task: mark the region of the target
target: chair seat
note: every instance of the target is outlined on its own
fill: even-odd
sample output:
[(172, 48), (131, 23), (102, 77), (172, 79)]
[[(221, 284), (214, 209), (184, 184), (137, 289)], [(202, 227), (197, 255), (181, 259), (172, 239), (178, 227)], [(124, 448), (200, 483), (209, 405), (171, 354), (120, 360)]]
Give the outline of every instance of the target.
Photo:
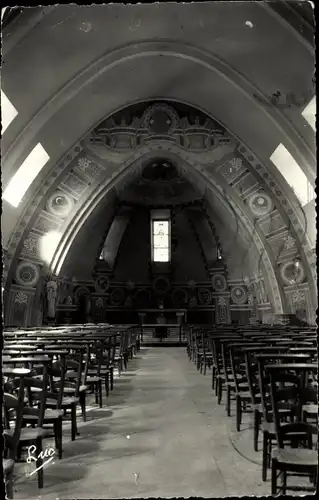
[(318, 455), (317, 451), (308, 449), (298, 448), (286, 448), (282, 449), (277, 449), (273, 450), (272, 454), (272, 458), (274, 458), (279, 462), (286, 465), (290, 466), (294, 466), (315, 467), (318, 465)]
[(4, 474), (8, 474), (12, 472), (15, 464), (14, 460), (10, 459), (4, 459), (2, 460), (3, 466), (3, 470)]
[[(67, 394), (74, 394), (75, 392), (75, 388), (71, 387), (64, 387), (63, 390), (64, 393)], [(79, 391), (81, 392), (87, 390), (88, 387), (86, 385), (82, 385), (79, 387)]]
[(261, 429), (265, 432), (274, 436), (275, 438), (275, 426), (273, 422), (271, 422), (263, 421), (261, 424)]
[(307, 404), (302, 406), (302, 411), (308, 414), (314, 415), (318, 415), (318, 405), (314, 404)]
[(258, 413), (263, 413), (263, 408), (261, 404), (257, 403), (251, 405), (253, 410), (260, 412)]
[[(62, 410), (52, 409), (49, 408), (45, 410), (44, 418), (44, 422), (46, 420), (54, 420), (59, 418), (63, 416), (63, 412)], [(35, 415), (23, 414), (23, 419), (27, 421), (37, 421), (38, 417), (38, 415)]]
[[(79, 402), (79, 398), (73, 397), (63, 397), (62, 403), (61, 404), (61, 408), (65, 408), (72, 405), (72, 404), (77, 403)], [(50, 406), (56, 406), (56, 402), (57, 403), (55, 400), (47, 399), (46, 404), (50, 409)]]
[(86, 381), (86, 383), (90, 384), (91, 383), (96, 383), (102, 380), (101, 377), (97, 376), (89, 375), (91, 376), (87, 376)]
[[(51, 429), (22, 427), (21, 431), (19, 441), (29, 441), (34, 440), (40, 437), (43, 438), (51, 435), (52, 431)], [(7, 432), (11, 435), (13, 435), (13, 429), (6, 431)]]
[[(241, 385), (239, 392), (237, 393), (240, 397), (244, 399), (248, 399), (251, 400), (251, 395), (249, 390), (248, 389), (247, 391), (248, 387), (244, 385), (242, 387)], [(256, 396), (254, 397), (258, 398), (258, 396)]]

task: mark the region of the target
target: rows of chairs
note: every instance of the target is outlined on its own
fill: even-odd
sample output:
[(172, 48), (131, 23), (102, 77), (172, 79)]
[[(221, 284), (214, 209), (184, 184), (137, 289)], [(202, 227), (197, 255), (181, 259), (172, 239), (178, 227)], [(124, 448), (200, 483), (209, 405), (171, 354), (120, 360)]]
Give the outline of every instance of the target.
[(13, 476), (15, 463), (21, 460), (22, 454), (27, 450), (32, 452), (36, 468), (39, 488), (43, 488), (44, 484), (43, 463), (48, 458), (43, 450), (43, 440), (47, 438), (55, 439), (55, 452), (60, 460), (63, 455), (63, 434), (62, 421), (71, 416), (71, 439), (75, 440), (79, 434), (77, 423), (77, 409), (80, 405), (82, 420), (86, 422), (87, 394), (94, 394), (95, 402), (99, 407), (103, 407), (103, 392), (108, 398), (114, 387), (114, 369), (118, 371), (119, 377), (128, 366), (129, 361), (140, 349), (139, 329), (131, 325), (76, 325), (54, 328), (28, 329), (24, 330), (12, 329), (4, 332), (4, 341), (2, 357), (3, 385), (4, 389), (3, 408), (4, 449), (3, 468), (8, 498), (13, 498)]
[[(253, 414), (253, 428), (252, 445), (255, 452), (259, 452), (259, 436), (262, 431), (262, 480), (267, 481), (267, 471), (271, 468), (271, 495), (286, 494), (287, 490), (292, 491), (315, 491), (318, 471), (317, 434), (318, 421), (317, 336), (314, 328), (303, 329), (290, 327), (251, 326), (245, 327), (214, 327), (203, 325), (193, 325), (187, 327), (187, 353), (190, 360), (194, 362), (199, 372), (206, 376), (207, 369), (211, 369), (212, 377), (212, 388), (219, 405), (224, 401), (226, 414), (230, 418), (232, 410), (231, 402), (235, 400), (236, 431), (241, 432), (242, 416), (245, 411)], [(291, 476), (308, 476), (310, 485), (299, 486), (293, 481), (288, 484), (287, 479)]]

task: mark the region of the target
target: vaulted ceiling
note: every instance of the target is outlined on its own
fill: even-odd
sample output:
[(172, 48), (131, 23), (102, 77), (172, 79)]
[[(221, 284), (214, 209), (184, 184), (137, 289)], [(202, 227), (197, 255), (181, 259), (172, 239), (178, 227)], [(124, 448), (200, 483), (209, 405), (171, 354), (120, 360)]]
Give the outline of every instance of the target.
[[(16, 207), (3, 199), (2, 240), (6, 251), (5, 276), (9, 285), (14, 278), (17, 265), (21, 260), (43, 265), (39, 240), (58, 233), (58, 240), (49, 242), (54, 248), (49, 260), (54, 272), (61, 272), (83, 231), (100, 212), (111, 219), (115, 216), (114, 205), (137, 180), (146, 163), (164, 158), (176, 166), (206, 204), (208, 217), (213, 216), (224, 248), (229, 247), (229, 233), (237, 234), (243, 248), (253, 241), (249, 274), (260, 270), (259, 255), (263, 255), (261, 268), (267, 279), (274, 309), (279, 312), (285, 309), (286, 277), (287, 262), (300, 261), (303, 275), (298, 284), (308, 287), (311, 304), (315, 307), (315, 263), (314, 242), (309, 230), (312, 215), (294, 191), (297, 178), (289, 178), (290, 161), (295, 164), (294, 171), (312, 187), (315, 181), (316, 165), (314, 146), (315, 132), (303, 111), (313, 99), (314, 50), (307, 21), (290, 9), (290, 18), (284, 1), (280, 12), (268, 3), (254, 2), (198, 2), (189, 4), (107, 5), (82, 7), (71, 5), (26, 9), (4, 27), (2, 89), (17, 114), (4, 131), (2, 139), (2, 182), (5, 191), (29, 154), (39, 143), (47, 154), (46, 162)], [(151, 130), (150, 119), (156, 111), (166, 114), (174, 125), (169, 131)], [(280, 170), (271, 159), (280, 146), (291, 160)], [(163, 124), (162, 117), (153, 118), (153, 122)]]

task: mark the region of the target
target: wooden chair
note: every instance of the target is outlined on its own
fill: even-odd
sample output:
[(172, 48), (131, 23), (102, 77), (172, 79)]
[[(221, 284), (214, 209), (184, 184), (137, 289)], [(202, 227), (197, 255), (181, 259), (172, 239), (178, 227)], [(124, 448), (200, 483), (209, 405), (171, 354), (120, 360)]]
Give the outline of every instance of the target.
[(128, 361), (130, 357), (130, 346), (129, 348), (130, 340), (130, 335), (129, 331), (127, 331), (122, 334), (123, 338), (123, 345), (122, 349), (123, 355), (123, 359), (124, 369), (127, 370), (128, 365)]
[[(263, 481), (267, 481), (267, 470), (271, 465), (271, 456), (273, 444), (276, 442), (275, 426), (273, 418), (273, 414), (270, 393), (270, 380), (269, 373), (265, 372), (264, 367), (265, 360), (270, 361), (268, 360), (273, 359), (274, 354), (262, 354), (261, 356), (257, 355), (258, 371), (258, 381), (260, 390), (262, 409), (262, 414), (263, 418), (260, 427), (263, 434), (262, 455), (262, 477)], [(290, 402), (285, 404), (281, 404), (279, 411), (280, 416), (284, 422), (288, 421), (293, 421), (293, 414), (295, 407)], [(283, 354), (276, 354), (275, 359), (283, 359), (287, 355)]]
[[(62, 423), (63, 411), (61, 408), (61, 403), (64, 390), (65, 361), (63, 355), (59, 363), (60, 367), (58, 372), (55, 370), (53, 365), (48, 367), (48, 387), (46, 391), (45, 409), (43, 419), (43, 423), (42, 428), (52, 432), (55, 439), (55, 443), (59, 458), (60, 460), (62, 457)], [(23, 422), (26, 424), (31, 424), (34, 428), (39, 416), (40, 409), (38, 405), (42, 390), (41, 383), (42, 375), (34, 377), (38, 380), (38, 384), (33, 383), (30, 391), (28, 391), (28, 405), (24, 407), (23, 416)], [(56, 400), (56, 408), (49, 408), (47, 405), (47, 399)], [(60, 382), (55, 383), (54, 380), (54, 376), (55, 374)]]
[[(282, 403), (287, 404), (292, 404), (295, 408), (301, 404), (302, 400), (302, 393), (304, 389), (300, 384), (300, 377), (282, 373), (277, 374), (270, 370), (272, 408), (274, 417), (276, 441), (277, 441), (277, 449), (273, 450), (272, 457), (271, 494), (276, 496), (280, 491), (285, 495), (288, 489), (294, 491), (315, 491), (316, 485), (318, 466), (318, 455), (317, 451), (312, 449), (313, 440), (312, 435), (317, 432), (317, 428), (305, 422), (297, 421), (283, 424), (279, 410)], [(308, 476), (313, 486), (287, 486), (287, 477), (296, 476), (301, 477)], [(283, 477), (282, 486), (278, 486), (279, 475)], [(292, 443), (287, 447), (287, 441)], [(287, 387), (286, 382), (290, 385)]]
[(201, 356), (200, 359), (200, 373), (202, 373), (206, 376), (207, 367), (211, 369), (213, 362), (213, 357), (208, 340), (209, 334), (206, 330), (202, 330), (201, 334), (202, 336), (202, 347), (203, 351)]
[(225, 382), (225, 377), (223, 372), (223, 368), (221, 354), (221, 349), (220, 344), (216, 338), (212, 338), (212, 346), (213, 362), (216, 370), (215, 379), (216, 377), (215, 386), (215, 394), (217, 397), (217, 403), (220, 404), (222, 400), (223, 389)]
[[(24, 380), (22, 377), (19, 381), (19, 389), (18, 396), (8, 393), (3, 394), (4, 426), (3, 436), (4, 440), (4, 446), (3, 471), (5, 482), (7, 498), (12, 499), (13, 497), (13, 477), (14, 465), (17, 457), (17, 453), (21, 430), (23, 421), (22, 416), (24, 404)], [(12, 412), (14, 412), (14, 429), (11, 431), (10, 422), (13, 416)]]
[[(124, 341), (124, 336), (123, 334), (119, 334), (114, 338), (116, 339), (115, 348), (114, 359), (114, 366), (117, 366), (119, 376), (120, 376), (124, 368), (124, 357), (123, 353)], [(119, 337), (119, 341), (117, 341), (118, 336)]]
[(231, 366), (235, 388), (236, 410), (236, 429), (238, 433), (240, 430), (242, 419), (242, 413), (247, 410), (247, 405), (251, 406), (252, 402), (251, 395), (249, 391), (247, 376), (246, 378), (245, 360), (243, 352), (241, 352), (239, 347), (230, 344), (229, 348)]
[(212, 336), (211, 332), (208, 332), (208, 344), (209, 350), (212, 356), (212, 361), (211, 359), (212, 367), (212, 390), (214, 390), (216, 386), (216, 363), (214, 354), (213, 349), (214, 349), (213, 345)]
[(87, 353), (86, 352), (87, 358), (86, 369), (84, 383), (87, 386), (92, 390), (95, 396), (95, 402), (102, 408), (103, 404), (102, 389), (102, 382), (101, 371), (103, 351), (103, 341), (97, 341), (94, 346), (88, 346)]
[[(65, 416), (69, 409), (71, 413), (71, 438), (73, 442), (78, 434), (79, 435), (77, 427), (76, 409), (80, 399), (79, 395), (81, 383), (83, 353), (82, 349), (75, 353), (72, 354), (72, 359), (69, 355), (65, 361), (65, 370), (63, 390), (62, 398), (59, 401), (59, 409), (63, 410)], [(48, 398), (46, 402), (47, 407), (50, 408), (56, 409), (57, 405), (57, 398)]]
[(254, 451), (258, 452), (258, 446), (259, 430), (263, 415), (263, 410), (261, 402), (261, 398), (259, 386), (258, 375), (258, 366), (256, 360), (253, 361), (253, 353), (246, 351), (244, 352), (245, 358), (245, 363), (247, 380), (251, 398), (251, 404), (253, 412), (253, 441)]
[[(113, 390), (114, 384), (114, 365), (115, 361), (114, 361), (116, 350), (116, 337), (110, 335), (103, 343), (101, 370), (100, 372), (102, 377), (104, 377), (105, 385), (106, 395), (109, 396), (109, 389)], [(131, 356), (130, 351), (129, 352), (129, 356)]]
[(229, 356), (229, 350), (226, 342), (221, 343), (221, 351), (223, 371), (225, 382), (224, 382), (226, 389), (226, 403), (225, 407), (227, 416), (231, 416), (231, 402), (232, 398), (231, 397), (232, 393), (235, 393), (236, 389), (234, 380), (231, 368)]
[[(40, 389), (40, 391), (36, 392), (38, 400), (38, 405), (37, 417), (35, 427), (22, 427), (20, 434), (18, 448), (18, 457), (20, 456), (22, 448), (28, 447), (32, 445), (35, 446), (37, 475), (38, 479), (38, 487), (43, 489), (43, 483), (44, 479), (42, 464), (43, 466), (42, 449), (42, 442), (44, 438), (50, 437), (51, 433), (50, 429), (45, 429), (43, 426), (44, 422), (44, 418), (47, 400), (48, 376), (48, 367), (45, 363), (42, 368), (42, 374), (41, 378), (29, 377), (25, 377), (25, 384), (26, 388), (30, 388), (34, 387)], [(23, 424), (27, 424), (26, 423), (23, 418)]]

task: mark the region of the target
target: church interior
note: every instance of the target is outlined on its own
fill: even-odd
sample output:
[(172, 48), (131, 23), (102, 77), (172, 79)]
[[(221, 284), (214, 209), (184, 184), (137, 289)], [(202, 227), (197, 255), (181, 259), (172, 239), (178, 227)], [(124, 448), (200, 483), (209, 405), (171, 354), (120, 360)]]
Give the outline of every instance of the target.
[(273, 2), (216, 2), (78, 5), (73, 4), (2, 9), (1, 136), (2, 208), (1, 222), (2, 274), (3, 489), (9, 499), (96, 499), (297, 495), (316, 492), (318, 468), (316, 209), (316, 157), (315, 144), (316, 122), (314, 15), (312, 2), (277, 0)]

